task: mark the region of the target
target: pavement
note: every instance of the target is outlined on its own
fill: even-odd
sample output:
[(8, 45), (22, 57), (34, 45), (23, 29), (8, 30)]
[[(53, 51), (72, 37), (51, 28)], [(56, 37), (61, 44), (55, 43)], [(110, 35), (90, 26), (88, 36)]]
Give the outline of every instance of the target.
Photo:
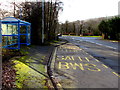
[(32, 47), (26, 47), (20, 51), (22, 52), (20, 53), (27, 54), (23, 56), (19, 56), (12, 58), (13, 62), (15, 63), (14, 68), (15, 68), (17, 72), (16, 71), (17, 76), (16, 74), (16, 80), (15, 84), (17, 87), (18, 88), (26, 88), (32, 90), (30, 89), (35, 89), (37, 88), (39, 90), (44, 88), (48, 89), (50, 88), (54, 88), (52, 83), (47, 73), (47, 67), (48, 61), (50, 57), (53, 50), (54, 50), (54, 46), (30, 46)]
[(62, 90), (65, 89), (76, 88), (80, 89), (85, 88), (106, 88), (105, 90), (109, 90), (108, 87), (109, 88), (113, 89), (118, 90), (118, 79), (120, 76), (110, 68), (97, 59), (90, 55), (81, 48), (71, 43), (64, 41), (64, 44), (61, 44), (56, 47), (55, 52), (53, 56), (52, 62), (51, 64), (52, 76), (57, 85), (58, 88)]

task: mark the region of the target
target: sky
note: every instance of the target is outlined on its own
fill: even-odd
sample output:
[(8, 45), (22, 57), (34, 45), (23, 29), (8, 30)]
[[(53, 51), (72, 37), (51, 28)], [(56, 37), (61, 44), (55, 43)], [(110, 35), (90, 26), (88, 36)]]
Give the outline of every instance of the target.
[(82, 20), (93, 18), (104, 17), (118, 15), (118, 3), (120, 0), (62, 0), (64, 4), (63, 8), (63, 12), (60, 13), (59, 18), (59, 22), (65, 23), (64, 22), (67, 20), (71, 22), (71, 21)]
[[(78, 20), (83, 20), (93, 18), (104, 17), (118, 15), (118, 3), (120, 0), (61, 0), (64, 4), (63, 8), (63, 12), (60, 12), (59, 17), (59, 22), (64, 23), (67, 19), (70, 22)], [(7, 3), (5, 3), (9, 1), (10, 2), (15, 1), (13, 0), (0, 0), (0, 2), (5, 2), (3, 3), (7, 5)], [(10, 6), (8, 4), (8, 8), (6, 8), (12, 10)], [(14, 0), (17, 1), (17, 2), (20, 1), (24, 1), (26, 0)], [(40, 1), (38, 0), (34, 0), (35, 1)], [(1, 5), (0, 5), (1, 8), (3, 6)], [(33, 1), (33, 0), (29, 0), (29, 1)]]

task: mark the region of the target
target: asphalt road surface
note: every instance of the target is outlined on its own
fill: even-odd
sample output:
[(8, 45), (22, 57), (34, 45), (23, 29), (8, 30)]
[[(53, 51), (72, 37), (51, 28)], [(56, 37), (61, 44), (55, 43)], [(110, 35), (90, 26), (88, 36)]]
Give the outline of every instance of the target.
[(65, 39), (74, 44), (83, 49), (91, 55), (102, 62), (106, 65), (111, 68), (116, 72), (119, 74), (120, 74), (120, 62), (118, 61), (119, 57), (118, 57), (120, 53), (118, 52), (120, 51), (118, 46), (119, 46), (120, 43), (113, 41), (101, 40), (101, 37), (78, 37), (68, 36), (64, 36), (60, 38), (62, 38)]
[[(56, 50), (56, 56), (54, 64), (54, 77), (57, 78), (60, 87), (64, 89), (71, 88), (118, 88), (118, 78), (120, 77), (118, 73), (118, 69), (116, 69), (116, 67), (118, 68), (119, 67), (118, 62), (118, 54), (117, 50), (118, 48), (112, 44), (109, 45), (111, 46), (107, 46), (108, 42), (109, 43), (111, 42), (102, 41), (99, 45), (96, 38), (78, 39), (78, 37), (64, 36), (63, 35), (62, 39), (65, 39), (69, 41), (68, 43), (58, 46)], [(94, 39), (96, 42), (93, 43)], [(115, 45), (117, 45), (116, 42)], [(109, 56), (106, 55), (110, 54), (109, 55)], [(109, 67), (111, 66), (112, 68)], [(110, 89), (105, 89), (108, 90)], [(104, 56), (104, 60), (103, 58)]]

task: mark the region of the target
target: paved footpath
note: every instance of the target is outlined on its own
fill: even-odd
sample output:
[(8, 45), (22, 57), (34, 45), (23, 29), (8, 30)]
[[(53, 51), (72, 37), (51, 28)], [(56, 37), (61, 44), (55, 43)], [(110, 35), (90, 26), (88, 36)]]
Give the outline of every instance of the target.
[[(115, 72), (107, 66), (105, 65), (101, 62), (90, 55), (80, 48), (71, 43), (68, 43), (61, 45), (56, 48), (55, 55), (54, 53), (55, 59), (53, 56), (53, 60), (51, 66), (53, 71), (53, 75), (59, 88), (63, 89), (68, 88), (118, 88), (118, 79), (120, 76)], [(105, 89), (108, 90), (110, 89)]]
[(16, 66), (14, 66), (17, 71), (16, 73), (17, 73), (16, 79), (17, 77), (16, 83), (15, 83), (18, 88), (25, 88), (25, 90), (26, 90), (26, 88), (30, 89), (31, 90), (38, 89), (36, 90), (41, 90), (45, 88), (46, 89), (53, 88), (51, 81), (49, 78), (48, 74), (47, 73), (47, 64), (50, 56), (54, 48), (53, 46), (33, 46), (31, 47), (25, 51), (25, 50), (23, 51), (28, 53), (28, 54), (17, 59), (18, 58), (13, 58), (15, 65)]

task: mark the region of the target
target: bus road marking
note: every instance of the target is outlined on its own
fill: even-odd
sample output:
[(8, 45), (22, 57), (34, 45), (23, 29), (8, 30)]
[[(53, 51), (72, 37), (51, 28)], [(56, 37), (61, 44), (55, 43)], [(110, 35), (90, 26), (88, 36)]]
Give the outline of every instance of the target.
[(115, 72), (112, 72), (113, 74), (119, 77), (120, 77), (120, 75)]
[(97, 62), (101, 62), (99, 60), (95, 59)]
[(90, 61), (86, 56), (85, 59), (89, 62)]
[(95, 58), (93, 56), (89, 55), (91, 58)]
[(78, 58), (81, 62), (82, 60), (82, 58), (78, 56)]
[(101, 65), (104, 66), (106, 68), (107, 68), (109, 67), (103, 64)]
[(62, 86), (59, 82), (57, 85), (61, 88), (62, 88)]

